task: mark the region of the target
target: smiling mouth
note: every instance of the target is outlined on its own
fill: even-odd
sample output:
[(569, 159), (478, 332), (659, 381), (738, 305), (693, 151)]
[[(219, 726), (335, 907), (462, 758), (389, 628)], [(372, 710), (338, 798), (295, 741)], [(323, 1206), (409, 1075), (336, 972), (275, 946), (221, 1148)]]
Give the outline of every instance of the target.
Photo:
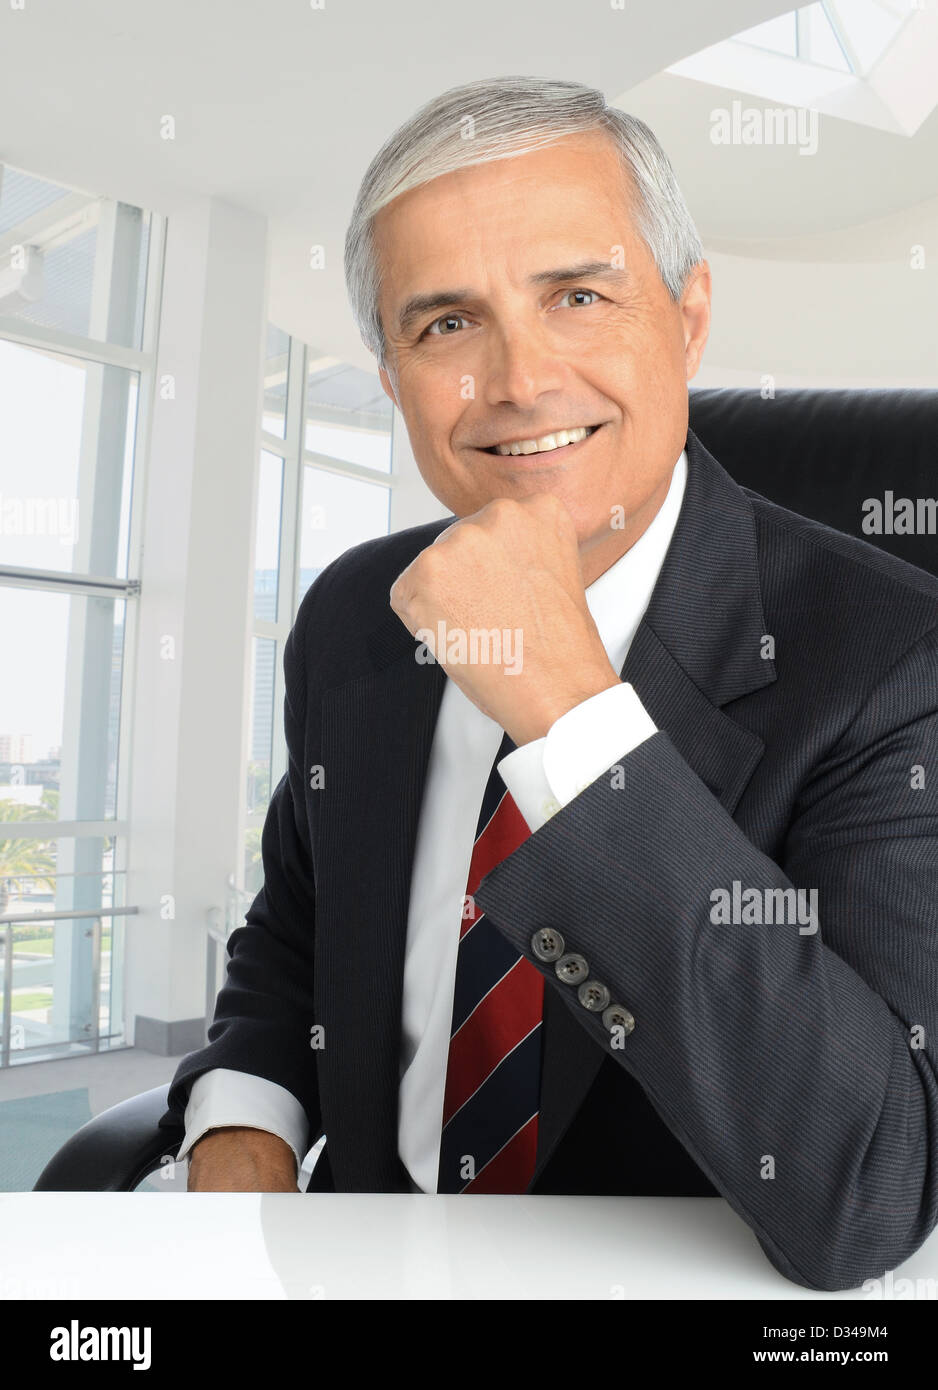
[(481, 450), (490, 454), (503, 457), (550, 453), (568, 449), (586, 440), (602, 426), (597, 424), (589, 426), (557, 431), (540, 437), (520, 440), (507, 444), (499, 444)]

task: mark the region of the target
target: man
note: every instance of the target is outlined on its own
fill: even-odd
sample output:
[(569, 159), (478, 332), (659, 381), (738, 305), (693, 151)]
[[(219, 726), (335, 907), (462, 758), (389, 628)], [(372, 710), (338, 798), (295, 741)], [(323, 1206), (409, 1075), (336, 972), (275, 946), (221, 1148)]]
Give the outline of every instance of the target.
[(938, 1035), (938, 584), (926, 573), (739, 488), (687, 428), (687, 382), (697, 371), (709, 329), (711, 276), (668, 162), (649, 130), (576, 83), (506, 77), (451, 90), (419, 112), (379, 151), (362, 184), (345, 247), (350, 299), (386, 390), (402, 411), (422, 476), (453, 517), (353, 548), (322, 572), (302, 603), (285, 651), (288, 772), (275, 791), (263, 835), (265, 884), (236, 933), (208, 1044), (179, 1065), (163, 1123), (185, 1121), (191, 1189), (296, 1190), (296, 1162), (324, 1134), (313, 1189), (723, 1194), (785, 1277), (818, 1290), (854, 1287), (907, 1258), (934, 1228), (938, 1203), (936, 1042)]

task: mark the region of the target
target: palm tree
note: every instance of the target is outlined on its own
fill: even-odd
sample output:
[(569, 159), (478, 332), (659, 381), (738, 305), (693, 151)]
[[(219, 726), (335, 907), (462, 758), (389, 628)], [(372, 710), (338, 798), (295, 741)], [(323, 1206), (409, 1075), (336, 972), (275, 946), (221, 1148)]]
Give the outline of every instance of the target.
[(245, 887), (247, 891), (255, 892), (259, 889), (263, 876), (261, 843), (262, 839), (262, 828), (253, 826), (246, 831), (245, 842)]
[[(54, 891), (55, 885), (54, 871), (55, 864), (51, 851), (51, 842), (28, 838), (16, 839), (0, 839), (0, 916), (6, 912), (11, 896), (12, 883), (20, 877), (30, 877)], [(0, 799), (0, 823), (47, 819), (46, 809), (42, 807), (27, 806), (10, 799)]]

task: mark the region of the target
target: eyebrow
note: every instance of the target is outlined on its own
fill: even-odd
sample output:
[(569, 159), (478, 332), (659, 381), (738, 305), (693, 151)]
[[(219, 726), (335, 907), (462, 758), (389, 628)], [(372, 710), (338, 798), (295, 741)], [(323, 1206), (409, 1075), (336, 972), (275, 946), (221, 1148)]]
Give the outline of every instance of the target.
[[(410, 296), (402, 306), (398, 315), (398, 329), (403, 334), (410, 330), (423, 316), (459, 301), (466, 302), (477, 297), (471, 289), (461, 288), (436, 291)], [(528, 283), (534, 285), (551, 285), (579, 279), (601, 279), (625, 281), (629, 278), (626, 269), (616, 267), (604, 260), (590, 260), (567, 266), (537, 272), (528, 277)]]

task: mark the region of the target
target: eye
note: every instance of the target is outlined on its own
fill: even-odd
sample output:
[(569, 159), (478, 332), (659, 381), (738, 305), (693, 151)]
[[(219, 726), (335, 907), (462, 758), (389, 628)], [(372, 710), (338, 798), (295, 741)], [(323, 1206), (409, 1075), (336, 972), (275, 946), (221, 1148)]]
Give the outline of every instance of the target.
[[(563, 293), (561, 300), (561, 306), (564, 300), (571, 295), (590, 295), (594, 297), (592, 302), (601, 297), (596, 291), (585, 289), (573, 289)], [(570, 307), (581, 307), (579, 306), (567, 306)]]
[(439, 318), (429, 325), (421, 336), (425, 336), (431, 334), (438, 336), (454, 336), (450, 332), (439, 329), (439, 325), (463, 321), (464, 317), (460, 314), (450, 313)]

